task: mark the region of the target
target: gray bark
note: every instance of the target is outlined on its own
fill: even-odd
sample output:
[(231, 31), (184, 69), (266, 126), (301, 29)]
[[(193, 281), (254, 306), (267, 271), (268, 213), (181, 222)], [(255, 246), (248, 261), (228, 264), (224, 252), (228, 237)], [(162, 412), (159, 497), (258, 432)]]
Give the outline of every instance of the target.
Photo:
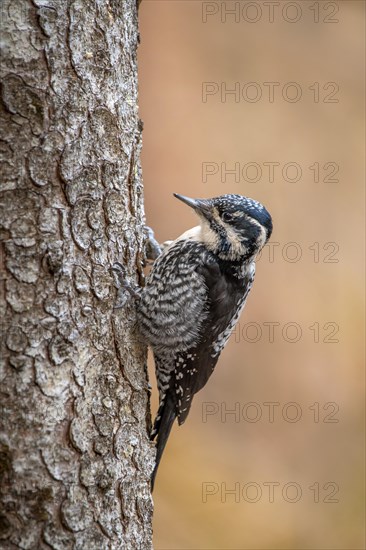
[(116, 293), (110, 268), (116, 260), (123, 263), (131, 280), (141, 283), (143, 256), (143, 201), (140, 163), (141, 125), (138, 115), (137, 64), (138, 26), (136, 0), (1, 0), (2, 84), (0, 107), (1, 199), (1, 290), (2, 345), (0, 385), (0, 547), (8, 549), (151, 549), (152, 502), (149, 483), (155, 455), (148, 436), (150, 420), (145, 348), (138, 343), (133, 303), (122, 310), (113, 310)]

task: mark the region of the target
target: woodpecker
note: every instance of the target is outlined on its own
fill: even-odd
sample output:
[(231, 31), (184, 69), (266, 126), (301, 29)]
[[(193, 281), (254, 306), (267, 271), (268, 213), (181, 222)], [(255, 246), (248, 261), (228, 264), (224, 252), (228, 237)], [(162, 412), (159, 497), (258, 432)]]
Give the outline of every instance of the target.
[(240, 315), (254, 280), (256, 256), (270, 237), (272, 230), (272, 222), (270, 214), (258, 201), (236, 194), (230, 194), (208, 199), (193, 199), (175, 193), (174, 196), (193, 209), (199, 218), (199, 225), (187, 231), (170, 243), (155, 261), (137, 302), (137, 317), (140, 332), (153, 351), (159, 395), (159, 407), (151, 435), (152, 440), (157, 438), (156, 464), (152, 477), (152, 489), (163, 452), (175, 418), (180, 426), (187, 418), (195, 393), (202, 389), (211, 375), (222, 351)]

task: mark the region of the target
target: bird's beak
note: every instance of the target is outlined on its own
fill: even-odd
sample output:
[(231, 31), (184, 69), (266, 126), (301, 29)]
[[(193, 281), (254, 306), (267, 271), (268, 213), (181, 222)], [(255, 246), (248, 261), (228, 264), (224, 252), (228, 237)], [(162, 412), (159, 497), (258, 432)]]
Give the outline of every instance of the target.
[(173, 193), (174, 196), (192, 208), (200, 215), (204, 216), (206, 219), (210, 219), (212, 216), (212, 208), (209, 200), (201, 199), (194, 199), (175, 193)]

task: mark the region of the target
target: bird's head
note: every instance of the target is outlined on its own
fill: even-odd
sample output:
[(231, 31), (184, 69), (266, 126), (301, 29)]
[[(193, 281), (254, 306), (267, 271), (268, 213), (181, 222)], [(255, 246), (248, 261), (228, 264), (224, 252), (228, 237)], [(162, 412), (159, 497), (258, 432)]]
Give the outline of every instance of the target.
[(201, 239), (207, 248), (224, 260), (237, 261), (242, 261), (254, 259), (270, 237), (272, 232), (272, 218), (264, 206), (255, 200), (236, 194), (228, 194), (213, 198), (205, 199), (193, 199), (175, 193), (174, 196), (195, 210), (201, 220)]

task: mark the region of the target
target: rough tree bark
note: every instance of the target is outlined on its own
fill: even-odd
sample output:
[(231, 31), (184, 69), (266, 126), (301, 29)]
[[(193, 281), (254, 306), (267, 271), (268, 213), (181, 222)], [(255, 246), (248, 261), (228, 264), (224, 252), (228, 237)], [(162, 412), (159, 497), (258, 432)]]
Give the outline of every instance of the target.
[(110, 267), (117, 260), (124, 264), (131, 279), (141, 278), (143, 258), (143, 201), (140, 163), (141, 125), (138, 114), (136, 49), (138, 44), (137, 0), (1, 0), (2, 76), (0, 120), (2, 169), (1, 228), (2, 291), (1, 306), (2, 325), (0, 471), (0, 547), (7, 549), (151, 549), (152, 503), (149, 484), (155, 454), (148, 437), (149, 403), (145, 348), (136, 343), (134, 305), (113, 312), (115, 293)]

